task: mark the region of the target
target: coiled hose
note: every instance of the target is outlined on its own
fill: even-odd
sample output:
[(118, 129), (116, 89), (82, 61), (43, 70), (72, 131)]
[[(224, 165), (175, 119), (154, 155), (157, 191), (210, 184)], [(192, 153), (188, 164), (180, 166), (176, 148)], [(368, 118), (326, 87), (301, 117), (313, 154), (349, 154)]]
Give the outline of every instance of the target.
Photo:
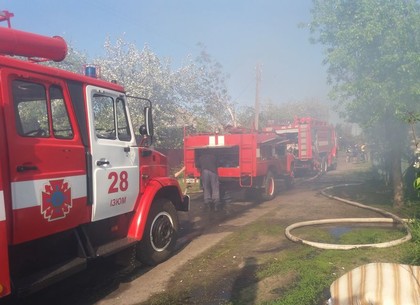
[[(355, 184), (344, 184), (328, 187), (322, 190), (321, 194), (329, 198), (337, 200), (353, 206), (374, 211), (388, 217), (386, 218), (344, 218), (330, 219), (307, 221), (296, 223), (289, 226), (285, 229), (285, 234), (287, 238), (294, 242), (305, 244), (314, 247), (322, 249), (347, 250), (359, 248), (384, 248), (398, 245), (410, 240), (412, 237), (410, 229), (405, 220), (391, 213), (381, 209), (376, 208), (328, 194), (326, 191), (336, 187), (340, 187), (361, 184), (359, 183)], [(300, 227), (324, 224), (330, 224), (332, 223), (399, 223), (403, 225), (407, 232), (405, 236), (401, 238), (387, 242), (370, 244), (362, 244), (344, 245), (324, 243), (316, 242), (305, 240), (291, 234), (292, 230)]]

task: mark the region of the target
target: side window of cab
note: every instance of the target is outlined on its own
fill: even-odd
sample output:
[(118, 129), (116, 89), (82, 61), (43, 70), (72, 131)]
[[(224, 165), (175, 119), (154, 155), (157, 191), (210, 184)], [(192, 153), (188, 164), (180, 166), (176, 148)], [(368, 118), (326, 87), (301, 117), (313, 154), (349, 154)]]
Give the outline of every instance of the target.
[(12, 81), (13, 100), (16, 118), (16, 126), (18, 134), (23, 137), (42, 138), (48, 138), (52, 137), (60, 139), (72, 139), (74, 134), (66, 107), (61, 87), (54, 85), (48, 86), (38, 83), (20, 80), (16, 80)]
[(131, 133), (129, 125), (128, 116), (126, 110), (125, 101), (121, 98), (117, 98), (101, 94), (94, 94), (92, 100), (96, 137), (99, 139), (103, 139), (125, 141), (131, 141)]
[(69, 139), (73, 138), (73, 130), (70, 121), (67, 109), (65, 103), (62, 90), (59, 86), (51, 86), (49, 89), (50, 95), (49, 93), (50, 99), (51, 109), (52, 123), (53, 133), (56, 138)]

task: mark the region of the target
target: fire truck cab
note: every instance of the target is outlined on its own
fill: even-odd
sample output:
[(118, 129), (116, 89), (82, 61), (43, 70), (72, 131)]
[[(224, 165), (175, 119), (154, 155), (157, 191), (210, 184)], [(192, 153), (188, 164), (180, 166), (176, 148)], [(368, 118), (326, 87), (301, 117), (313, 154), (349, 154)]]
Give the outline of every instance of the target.
[(279, 135), (285, 135), (290, 141), (287, 148), (289, 152), (293, 153), (296, 159), (294, 168), (296, 173), (305, 173), (309, 172), (324, 173), (331, 169), (336, 169), (337, 165), (337, 154), (338, 152), (337, 141), (334, 127), (326, 122), (309, 117), (295, 118), (294, 121), (267, 127), (263, 130), (274, 132)]
[(197, 165), (198, 160), (200, 156), (205, 150), (209, 150), (217, 156), (218, 164), (218, 172), (220, 185), (223, 190), (245, 189), (250, 190), (257, 199), (269, 200), (275, 198), (277, 191), (276, 179), (283, 179), (287, 187), (291, 187), (294, 180), (293, 173), (294, 159), (293, 155), (287, 152), (286, 147), (288, 141), (284, 136), (279, 136), (272, 132), (259, 132), (242, 128), (232, 128), (227, 132), (222, 134), (218, 133), (198, 134), (186, 134), (184, 137), (184, 153), (185, 175), (187, 182), (196, 182), (200, 176), (200, 171)]
[[(147, 146), (138, 147), (128, 108), (128, 98), (122, 85), (41, 65), (35, 61), (41, 57), (58, 61), (64, 59), (67, 49), (65, 41), (59, 37), (50, 38), (5, 27), (0, 27), (0, 108), (0, 298), (15, 292), (19, 294), (28, 294), (86, 268), (91, 260), (99, 257), (124, 255), (128, 257), (136, 257), (145, 264), (154, 265), (168, 258), (175, 246), (178, 228), (177, 211), (189, 211), (189, 197), (183, 195), (177, 180), (169, 176), (166, 157)], [(152, 103), (147, 100), (144, 109), (144, 125), (141, 129), (143, 138), (153, 137), (151, 109)], [(31, 60), (16, 59), (9, 55), (30, 56)]]

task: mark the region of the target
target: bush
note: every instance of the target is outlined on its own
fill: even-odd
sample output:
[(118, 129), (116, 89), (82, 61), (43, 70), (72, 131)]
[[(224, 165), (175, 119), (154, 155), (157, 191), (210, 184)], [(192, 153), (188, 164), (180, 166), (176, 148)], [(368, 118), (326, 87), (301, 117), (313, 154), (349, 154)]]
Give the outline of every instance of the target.
[(408, 263), (411, 264), (416, 265), (420, 265), (420, 220), (419, 218), (415, 218), (412, 222), (408, 223), (411, 230), (412, 238), (412, 243), (413, 247), (411, 247), (409, 252)]

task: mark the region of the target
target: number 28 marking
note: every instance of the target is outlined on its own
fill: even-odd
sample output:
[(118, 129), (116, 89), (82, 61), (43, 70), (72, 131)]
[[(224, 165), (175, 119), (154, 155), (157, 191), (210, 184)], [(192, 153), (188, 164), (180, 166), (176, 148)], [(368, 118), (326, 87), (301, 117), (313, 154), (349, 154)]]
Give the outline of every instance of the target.
[(111, 184), (109, 188), (108, 193), (115, 193), (121, 191), (125, 192), (128, 188), (128, 174), (126, 171), (122, 171), (118, 176), (118, 172), (110, 172), (107, 179), (111, 180)]

